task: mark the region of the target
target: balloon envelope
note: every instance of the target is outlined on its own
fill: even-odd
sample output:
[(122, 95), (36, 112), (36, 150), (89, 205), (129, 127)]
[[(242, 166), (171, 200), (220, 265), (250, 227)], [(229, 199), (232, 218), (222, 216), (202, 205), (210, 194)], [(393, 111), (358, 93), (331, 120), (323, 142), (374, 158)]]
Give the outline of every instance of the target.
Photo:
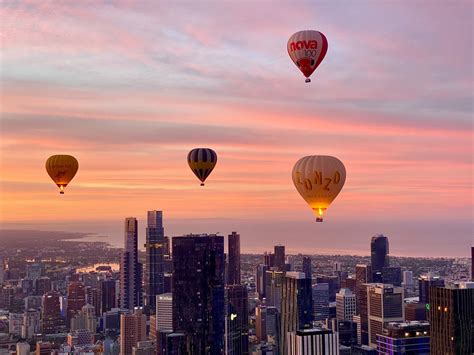
[(307, 156), (298, 160), (294, 166), (292, 173), (293, 183), (300, 194), (312, 209), (314, 213), (317, 217), (317, 221), (322, 222), (322, 216), (325, 211), (340, 192), (345, 182), (346, 176), (346, 171), (344, 165), (339, 159), (331, 156)]
[(190, 151), (187, 158), (188, 164), (191, 169), (196, 176), (201, 182), (201, 186), (204, 186), (204, 182), (210, 174), (214, 168), (217, 162), (217, 154), (212, 149), (208, 148), (195, 148)]
[(78, 161), (73, 156), (67, 155), (52, 155), (46, 162), (46, 169), (48, 173), (51, 178), (56, 184), (60, 189), (60, 193), (63, 194), (64, 193), (64, 189), (70, 182), (78, 171)]
[(306, 78), (306, 82), (310, 82), (309, 78), (311, 75), (321, 63), (325, 56), (328, 48), (328, 43), (326, 37), (321, 32), (313, 30), (303, 30), (305, 31), (300, 31), (292, 35), (288, 41), (287, 46), (288, 53), (290, 57)]

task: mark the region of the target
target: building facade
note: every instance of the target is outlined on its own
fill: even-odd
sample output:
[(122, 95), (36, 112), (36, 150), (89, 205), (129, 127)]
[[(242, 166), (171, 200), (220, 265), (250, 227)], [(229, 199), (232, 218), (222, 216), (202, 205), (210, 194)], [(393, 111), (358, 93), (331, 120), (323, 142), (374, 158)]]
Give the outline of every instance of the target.
[(145, 264), (146, 275), (145, 280), (146, 304), (152, 313), (154, 313), (156, 309), (156, 296), (160, 294), (164, 293), (164, 257), (166, 250), (163, 223), (163, 215), (162, 211), (147, 211), (146, 245), (145, 243), (146, 253), (146, 266)]
[(237, 285), (241, 283), (240, 247), (240, 235), (236, 232), (232, 232), (228, 237), (228, 278), (227, 283), (230, 285)]
[(141, 280), (142, 272), (142, 268), (138, 261), (138, 224), (137, 219), (133, 217), (125, 218), (124, 233), (124, 250), (121, 255), (120, 276), (120, 308), (132, 310), (134, 307), (138, 307), (142, 305), (142, 284)]
[(186, 338), (187, 354), (191, 355), (208, 353), (219, 354), (224, 351), (225, 313), (224, 282), (224, 238), (220, 236), (203, 234), (204, 235), (189, 235), (172, 238), (173, 254), (173, 331), (185, 334)]
[(430, 287), (430, 310), (431, 340), (431, 354), (438, 355), (470, 354), (474, 353), (474, 288), (457, 288), (454, 286), (449, 288), (443, 287)]
[(368, 286), (367, 293), (368, 317), (368, 323), (369, 345), (373, 347), (377, 347), (377, 334), (382, 334), (387, 324), (391, 322), (404, 322), (404, 310), (403, 303), (404, 295), (403, 288), (385, 284), (372, 284)]

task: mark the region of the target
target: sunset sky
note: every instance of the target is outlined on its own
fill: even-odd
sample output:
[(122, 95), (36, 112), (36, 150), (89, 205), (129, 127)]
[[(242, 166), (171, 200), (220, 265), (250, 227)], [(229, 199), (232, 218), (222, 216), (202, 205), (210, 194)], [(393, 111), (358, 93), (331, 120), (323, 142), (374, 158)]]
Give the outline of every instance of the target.
[[(258, 2), (254, 1), (216, 2), (122, 2), (118, 1), (14, 2), (1, 3), (1, 91), (0, 160), (1, 228), (97, 232), (121, 244), (123, 218), (136, 215), (143, 230), (147, 210), (164, 210), (166, 234), (171, 236), (189, 232), (241, 232), (243, 252), (267, 251), (276, 243), (284, 243), (290, 252), (316, 252), (367, 253), (371, 235), (382, 232), (389, 237), (392, 255), (467, 256), (473, 239), (473, 10), (471, 1), (366, 1)], [(315, 223), (312, 213), (291, 182), (291, 168), (300, 157), (313, 154), (337, 156), (347, 169), (346, 185), (326, 214), (324, 223)], [(288, 56), (285, 43), (291, 34), (304, 28), (323, 31), (330, 45), (326, 56), (309, 85)], [(79, 172), (62, 196), (43, 168), (46, 160), (52, 154), (72, 154), (79, 160)], [(187, 166), (187, 152), (194, 147), (212, 147), (220, 158), (204, 189)]]

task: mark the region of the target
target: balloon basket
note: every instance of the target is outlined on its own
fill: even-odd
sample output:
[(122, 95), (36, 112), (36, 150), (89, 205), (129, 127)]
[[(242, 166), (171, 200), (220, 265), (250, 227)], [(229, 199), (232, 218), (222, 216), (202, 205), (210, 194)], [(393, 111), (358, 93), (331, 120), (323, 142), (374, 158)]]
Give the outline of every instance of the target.
[(61, 191), (58, 193), (63, 194), (64, 194), (64, 191)]
[(205, 186), (205, 184), (203, 183), (201, 183), (200, 186)]
[(316, 220), (316, 222), (323, 222), (323, 218), (321, 217), (317, 217)]
[(310, 83), (311, 82), (310, 78), (306, 78), (305, 83)]

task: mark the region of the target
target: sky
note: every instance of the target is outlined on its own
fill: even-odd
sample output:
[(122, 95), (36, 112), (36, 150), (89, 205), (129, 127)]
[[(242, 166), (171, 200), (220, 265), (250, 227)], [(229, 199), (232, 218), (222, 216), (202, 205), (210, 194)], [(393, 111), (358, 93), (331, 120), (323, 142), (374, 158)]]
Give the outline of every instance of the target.
[[(147, 210), (164, 210), (165, 233), (171, 236), (192, 232), (240, 232), (243, 253), (270, 250), (274, 244), (285, 244), (289, 252), (354, 253), (368, 254), (371, 235), (382, 233), (389, 237), (392, 255), (467, 256), (473, 243), (473, 4), (469, 1), (415, 1), (389, 1), (277, 1), (154, 2), (116, 1), (52, 2), (48, 1), (6, 1), (1, 4), (0, 228), (56, 230), (98, 233), (117, 245), (122, 245), (124, 217), (138, 217), (143, 241)], [(348, 176), (343, 190), (327, 211), (324, 223), (315, 223), (312, 213), (293, 185), (290, 172), (297, 159), (307, 155), (334, 155), (344, 162)], [(326, 56), (308, 85), (285, 51), (289, 36), (302, 29), (319, 30), (327, 36), (329, 48)], [(62, 196), (43, 168), (47, 158), (54, 154), (73, 154), (79, 161), (79, 171)], [(210, 147), (218, 153), (218, 165), (203, 188), (187, 166), (186, 155), (194, 147)]]

